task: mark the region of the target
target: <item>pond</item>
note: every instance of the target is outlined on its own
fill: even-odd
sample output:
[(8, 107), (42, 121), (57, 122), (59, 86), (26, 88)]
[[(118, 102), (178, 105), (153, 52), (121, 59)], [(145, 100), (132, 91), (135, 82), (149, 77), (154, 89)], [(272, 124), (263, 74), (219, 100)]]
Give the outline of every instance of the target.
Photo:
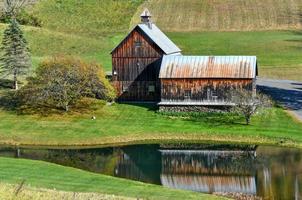
[(243, 193), (251, 195), (256, 195), (268, 199), (300, 199), (302, 192), (302, 150), (289, 148), (262, 146), (206, 145), (138, 145), (133, 146), (109, 148), (91, 149), (37, 149), (2, 147), (0, 149), (0, 156), (42, 160), (63, 165), (103, 174), (135, 180), (160, 185), (167, 187), (207, 193), (220, 192)]

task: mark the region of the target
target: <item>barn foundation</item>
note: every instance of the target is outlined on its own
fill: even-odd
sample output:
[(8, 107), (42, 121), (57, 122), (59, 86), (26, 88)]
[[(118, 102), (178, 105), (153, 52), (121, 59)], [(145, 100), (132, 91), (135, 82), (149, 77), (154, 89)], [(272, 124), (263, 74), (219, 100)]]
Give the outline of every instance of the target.
[(197, 105), (159, 105), (159, 111), (162, 112), (196, 112), (215, 113), (222, 113), (229, 112), (231, 108), (231, 106), (215, 106)]

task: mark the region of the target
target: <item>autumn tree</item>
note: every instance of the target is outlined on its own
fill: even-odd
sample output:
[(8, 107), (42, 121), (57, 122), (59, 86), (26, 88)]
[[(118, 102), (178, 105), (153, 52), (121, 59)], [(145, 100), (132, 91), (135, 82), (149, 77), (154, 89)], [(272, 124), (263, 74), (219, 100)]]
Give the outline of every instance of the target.
[(3, 11), (1, 12), (4, 12), (6, 16), (10, 17), (11, 18), (16, 18), (17, 15), (20, 11), (23, 8), (27, 5), (28, 5), (30, 1), (28, 0), (4, 0), (3, 5)]
[(94, 63), (87, 63), (77, 58), (71, 57), (62, 57), (62, 56), (49, 59), (42, 62), (36, 71), (36, 76), (29, 78), (27, 86), (22, 89), (21, 94), (26, 103), (38, 107), (46, 107), (64, 109), (66, 112), (70, 110), (70, 106), (76, 104), (81, 98), (86, 97), (101, 99), (110, 101), (114, 99), (115, 93), (112, 87), (106, 78), (104, 73), (101, 67)]

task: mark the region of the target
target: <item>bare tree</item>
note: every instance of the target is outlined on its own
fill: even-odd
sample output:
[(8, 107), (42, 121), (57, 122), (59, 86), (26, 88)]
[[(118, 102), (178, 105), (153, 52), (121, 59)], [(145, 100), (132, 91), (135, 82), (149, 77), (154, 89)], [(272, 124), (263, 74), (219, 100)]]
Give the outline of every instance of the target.
[(232, 111), (243, 115), (245, 119), (247, 125), (250, 124), (251, 117), (260, 110), (264, 108), (268, 108), (272, 106), (272, 100), (266, 95), (260, 93), (256, 93), (252, 91), (244, 89), (239, 89), (241, 90), (232, 90), (230, 93), (230, 99), (234, 106), (232, 107)]
[(18, 12), (25, 6), (29, 3), (29, 0), (4, 0), (4, 4), (3, 5), (4, 11), (6, 15), (11, 17), (14, 18), (15, 18)]

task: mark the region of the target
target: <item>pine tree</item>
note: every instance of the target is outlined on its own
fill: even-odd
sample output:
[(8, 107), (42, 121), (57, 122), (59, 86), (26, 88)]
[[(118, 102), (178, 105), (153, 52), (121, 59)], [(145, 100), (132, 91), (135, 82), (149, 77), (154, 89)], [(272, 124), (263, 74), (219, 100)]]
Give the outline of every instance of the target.
[(12, 18), (8, 27), (4, 32), (4, 36), (2, 41), (0, 63), (0, 73), (5, 76), (13, 76), (14, 85), (14, 89), (18, 90), (18, 80), (19, 76), (23, 76), (28, 73), (31, 66), (31, 62), (29, 50), (25, 39), (22, 31), (16, 19)]

